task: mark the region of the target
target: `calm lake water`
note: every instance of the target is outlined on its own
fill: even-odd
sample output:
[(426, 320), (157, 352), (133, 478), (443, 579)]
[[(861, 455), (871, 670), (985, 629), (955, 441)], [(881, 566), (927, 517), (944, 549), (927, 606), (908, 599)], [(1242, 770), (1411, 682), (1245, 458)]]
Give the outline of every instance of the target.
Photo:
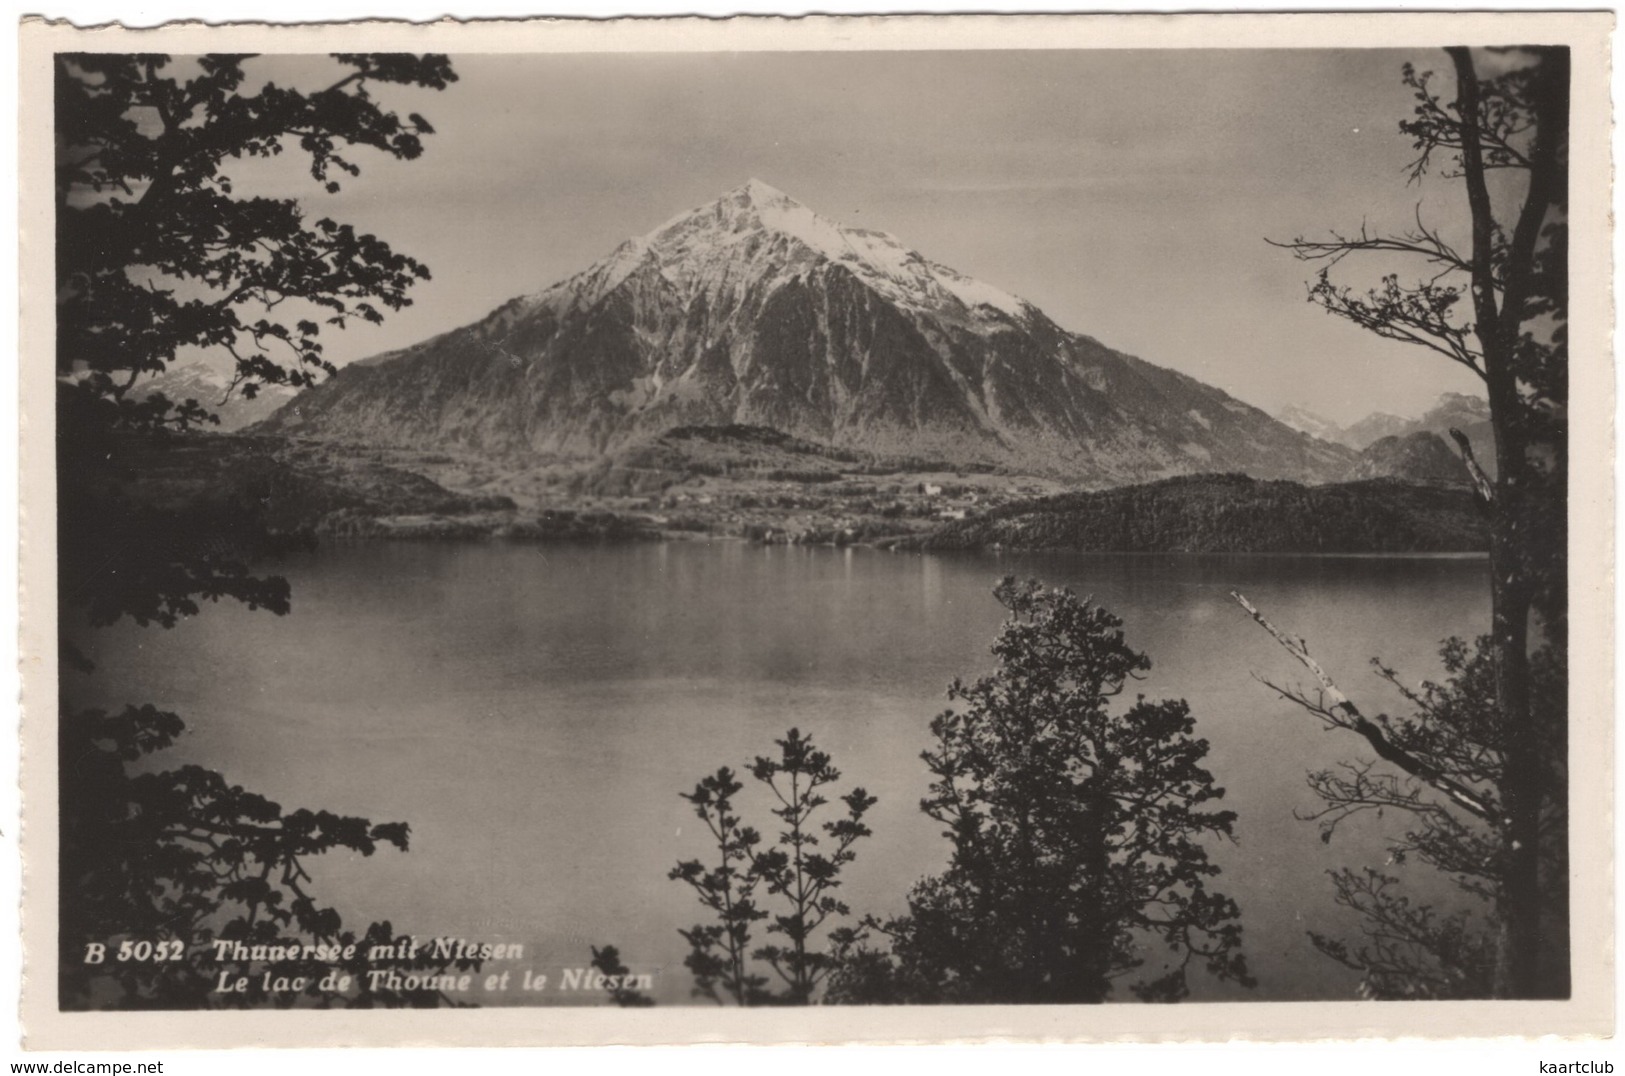
[[(1312, 950), (1304, 931), (1342, 932), (1351, 925), (1332, 904), (1327, 869), (1384, 862), (1383, 821), (1368, 819), (1323, 845), (1314, 826), (1292, 816), (1315, 808), (1304, 774), (1364, 754), (1349, 734), (1329, 733), (1252, 678), (1303, 679), (1286, 654), (1226, 598), (1238, 587), (1278, 624), (1300, 635), (1367, 713), (1404, 706), (1369, 670), (1379, 655), (1411, 681), (1437, 676), (1440, 639), (1482, 631), (1488, 616), (1486, 565), (1481, 559), (1118, 555), (922, 555), (699, 542), (596, 547), (375, 542), (332, 545), (267, 568), (291, 579), (294, 612), (282, 618), (221, 604), (172, 630), (122, 628), (97, 633), (88, 647), (100, 667), (89, 688), (103, 704), (151, 701), (181, 714), (191, 731), (166, 759), (196, 761), (280, 802), (411, 823), (411, 852), (326, 858), (310, 863), (317, 891), (356, 924), (387, 918), (402, 932), (526, 942), (526, 966), (555, 969), (586, 964), (589, 944), (615, 943), (635, 970), (663, 968), (654, 993), (665, 1003), (689, 999), (679, 928), (704, 920), (690, 890), (665, 876), (676, 860), (706, 855), (699, 824), (678, 794), (724, 763), (740, 769), (793, 725), (811, 733), (846, 776), (880, 798), (842, 896), (859, 911), (898, 912), (910, 884), (944, 865), (948, 845), (917, 806), (929, 779), (919, 756), (950, 680), (991, 671), (990, 645), (1003, 617), (990, 589), (1002, 574), (1034, 576), (1093, 596), (1124, 619), (1129, 643), (1153, 658), (1145, 695), (1188, 698), (1228, 807), (1238, 812), (1237, 842), (1210, 849), (1225, 872), (1214, 885), (1239, 900), (1257, 991), (1217, 987), (1193, 971), (1197, 998), (1349, 998), (1355, 978)], [(760, 798), (742, 799), (747, 815), (772, 823)], [(1426, 868), (1390, 868), (1426, 883)]]

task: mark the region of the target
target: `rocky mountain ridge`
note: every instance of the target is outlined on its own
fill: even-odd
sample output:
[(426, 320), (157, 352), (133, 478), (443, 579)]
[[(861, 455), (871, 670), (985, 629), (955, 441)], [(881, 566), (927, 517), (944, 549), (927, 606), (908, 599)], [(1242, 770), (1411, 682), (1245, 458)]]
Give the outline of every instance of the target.
[(1181, 473), (1228, 471), (1321, 482), (1341, 476), (1354, 458), (1347, 450), (1299, 433), (1213, 387), (1062, 329), (1032, 304), (929, 260), (884, 232), (838, 225), (764, 183), (754, 180), (623, 244), (602, 261), (542, 291), (512, 300), (476, 323), (341, 371), (341, 376), (291, 402), (261, 425), (265, 432), (426, 448), (441, 446), (498, 454), (593, 457), (679, 426), (755, 425), (835, 447), (1068, 476), (1084, 484), (1109, 485)]
[(1297, 430), (1359, 451), (1386, 437), (1405, 437), (1425, 430), (1446, 438), (1450, 428), (1459, 428), (1472, 439), (1481, 457), (1489, 453), (1489, 404), (1483, 397), (1446, 391), (1420, 418), (1405, 418), (1384, 412), (1374, 412), (1346, 427), (1298, 405), (1286, 405), (1277, 413), (1279, 420)]
[(210, 428), (223, 432), (234, 432), (267, 418), (294, 398), (296, 391), (281, 385), (258, 385), (255, 396), (246, 396), (241, 386), (229, 391), (230, 377), (214, 362), (202, 358), (175, 363), (160, 373), (142, 377), (131, 387), (130, 397), (139, 400), (160, 393), (174, 403), (182, 403), (190, 399), (218, 417), (219, 425)]
[(1453, 447), (1437, 434), (1429, 430), (1419, 430), (1404, 435), (1383, 437), (1364, 448), (1348, 476), (1352, 480), (1379, 478), (1396, 478), (1415, 483), (1467, 486), (1472, 482), (1467, 467)]

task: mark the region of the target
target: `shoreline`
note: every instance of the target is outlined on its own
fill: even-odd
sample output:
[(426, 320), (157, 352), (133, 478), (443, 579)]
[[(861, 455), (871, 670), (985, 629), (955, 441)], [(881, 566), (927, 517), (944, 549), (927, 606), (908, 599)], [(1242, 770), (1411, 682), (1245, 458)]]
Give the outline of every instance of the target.
[(362, 543), (371, 541), (444, 542), (500, 542), (514, 544), (626, 545), (656, 543), (734, 543), (765, 548), (795, 548), (837, 550), (856, 549), (939, 557), (1037, 554), (1100, 557), (1160, 557), (1311, 558), (1333, 560), (1396, 560), (1489, 561), (1488, 551), (1394, 551), (1384, 552), (1302, 551), (1081, 549), (1062, 547), (1003, 547), (928, 549), (902, 544), (914, 536), (843, 542), (764, 541), (747, 535), (687, 530), (651, 530), (610, 537), (583, 535), (537, 536), (501, 533), (501, 527), (488, 530), (461, 529), (453, 534), (401, 527), (389, 533), (355, 534), (318, 534), (318, 542)]

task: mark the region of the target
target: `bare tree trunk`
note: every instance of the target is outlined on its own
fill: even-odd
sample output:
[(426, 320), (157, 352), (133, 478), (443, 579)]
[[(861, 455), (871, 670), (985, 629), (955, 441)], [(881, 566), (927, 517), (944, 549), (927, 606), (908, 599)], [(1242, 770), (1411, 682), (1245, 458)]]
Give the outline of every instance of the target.
[[(1471, 222), (1471, 250), (1463, 253), (1422, 224), (1396, 238), (1369, 234), (1287, 244), (1300, 259), (1334, 263), (1355, 250), (1417, 254), (1444, 270), (1415, 288), (1403, 288), (1387, 277), (1389, 291), (1364, 298), (1330, 284), (1324, 269), (1310, 296), (1327, 310), (1387, 338), (1421, 344), (1482, 376), (1488, 393), (1493, 444), (1476, 448), (1497, 464), (1494, 482), (1480, 467), (1467, 437), (1453, 429), (1490, 531), (1491, 625), (1496, 786), (1490, 795), (1394, 742), (1381, 718), (1367, 720), (1332, 684), (1301, 641), (1278, 631), (1239, 596), (1242, 606), (1321, 682), (1329, 703), (1289, 695), (1329, 724), (1362, 734), (1381, 758), (1420, 778), (1493, 827), (1497, 843), (1492, 864), (1499, 935), (1494, 992), (1501, 997), (1563, 996), (1567, 975), (1551, 958), (1566, 959), (1565, 804), (1566, 716), (1535, 705), (1530, 637), (1533, 612), (1542, 613), (1554, 652), (1566, 646), (1561, 574), (1567, 571), (1561, 544), (1565, 474), (1567, 270), (1565, 265), (1570, 59), (1566, 46), (1507, 50), (1535, 58), (1481, 82), (1469, 47), (1446, 48), (1455, 70), (1456, 100), (1443, 104), (1428, 86), (1428, 76), (1406, 75), (1422, 104), (1403, 126), (1421, 152), (1411, 178), (1427, 172), (1431, 153), (1457, 154)], [(1471, 300), (1470, 326), (1445, 312), (1458, 298)], [(1522, 193), (1508, 180), (1490, 182), (1489, 172), (1528, 177)], [(1456, 271), (1470, 277), (1467, 289), (1436, 283)], [(1496, 209), (1517, 211), (1499, 222)]]
[(1528, 998), (1539, 993), (1541, 898), (1539, 879), (1539, 827), (1543, 779), (1538, 740), (1532, 726), (1529, 702), (1528, 625), (1530, 604), (1529, 591), (1520, 566), (1508, 562), (1516, 558), (1516, 551), (1501, 552), (1492, 547), (1491, 568), (1503, 582), (1492, 593), (1496, 700), (1503, 742), (1503, 770), (1500, 797), (1505, 817), (1501, 820), (1504, 864), (1499, 908), (1502, 934), (1496, 978), (1498, 996)]
[(1111, 805), (1106, 797), (1096, 792), (1089, 796), (1081, 840), (1081, 877), (1085, 887), (1079, 903), (1078, 946), (1071, 970), (1067, 1002), (1097, 1003), (1105, 1001), (1111, 986), (1109, 977), (1112, 945), (1118, 925), (1107, 909), (1106, 883), (1109, 876), (1110, 864), (1106, 835), (1107, 818)]
[(1482, 496), (1491, 526), (1492, 649), (1503, 766), (1500, 790), (1502, 858), (1499, 909), (1501, 928), (1495, 987), (1497, 996), (1527, 998), (1540, 994), (1541, 919), (1540, 834), (1544, 773), (1541, 738), (1534, 727), (1530, 703), (1529, 623), (1532, 603), (1527, 536), (1518, 532), (1529, 518), (1525, 508), (1532, 480), (1516, 365), (1516, 351), (1528, 292), (1534, 246), (1551, 206), (1564, 196), (1565, 177), (1557, 147), (1567, 137), (1567, 57), (1544, 56), (1539, 74), (1541, 107), (1527, 195), (1511, 243), (1501, 305), (1496, 303), (1494, 226), (1480, 131), (1479, 82), (1467, 48), (1448, 49), (1456, 69), (1463, 170), (1473, 222), (1472, 293), (1494, 431), (1497, 478), (1492, 496)]

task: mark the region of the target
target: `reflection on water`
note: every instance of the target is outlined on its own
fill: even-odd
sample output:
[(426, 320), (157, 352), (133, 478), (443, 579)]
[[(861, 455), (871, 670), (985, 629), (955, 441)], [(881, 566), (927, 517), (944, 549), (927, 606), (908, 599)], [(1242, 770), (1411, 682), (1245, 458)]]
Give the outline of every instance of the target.
[[(701, 542), (599, 547), (374, 542), (336, 545), (274, 567), (294, 584), (294, 612), (286, 619), (220, 605), (169, 632), (124, 628), (98, 633), (85, 647), (101, 668), (88, 682), (96, 704), (150, 701), (179, 712), (192, 728), (169, 759), (196, 761), (283, 802), (411, 823), (412, 851), (316, 862), (317, 890), (353, 919), (389, 919), (404, 932), (526, 941), (538, 964), (581, 965), (591, 944), (615, 943), (633, 968), (664, 967), (655, 992), (665, 1003), (688, 1000), (680, 927), (702, 920), (687, 888), (665, 878), (671, 864), (706, 851), (680, 793), (723, 763), (740, 768), (792, 725), (811, 732), (847, 776), (881, 798), (842, 894), (858, 911), (896, 912), (910, 883), (942, 866), (947, 844), (917, 806), (928, 780), (918, 756), (950, 680), (990, 670), (989, 646), (1003, 616), (989, 591), (1001, 574), (1031, 575), (1093, 596), (1124, 619), (1129, 642), (1153, 657), (1146, 695), (1187, 697), (1238, 825), (1238, 841), (1212, 851), (1242, 909), (1259, 998), (1349, 997), (1353, 978), (1311, 950), (1304, 932), (1344, 930), (1323, 873), (1340, 864), (1383, 863), (1382, 821), (1360, 818), (1329, 847), (1292, 812), (1313, 808), (1303, 775), (1360, 753), (1348, 736), (1329, 734), (1251, 677), (1296, 678), (1291, 661), (1226, 598), (1238, 588), (1289, 631), (1305, 636), (1330, 673), (1371, 713), (1403, 704), (1369, 672), (1373, 655), (1397, 666), (1408, 681), (1438, 675), (1437, 643), (1487, 624), (1486, 565), (1478, 559), (1113, 555), (918, 555)], [(1196, 976), (1197, 997), (1233, 996)]]

